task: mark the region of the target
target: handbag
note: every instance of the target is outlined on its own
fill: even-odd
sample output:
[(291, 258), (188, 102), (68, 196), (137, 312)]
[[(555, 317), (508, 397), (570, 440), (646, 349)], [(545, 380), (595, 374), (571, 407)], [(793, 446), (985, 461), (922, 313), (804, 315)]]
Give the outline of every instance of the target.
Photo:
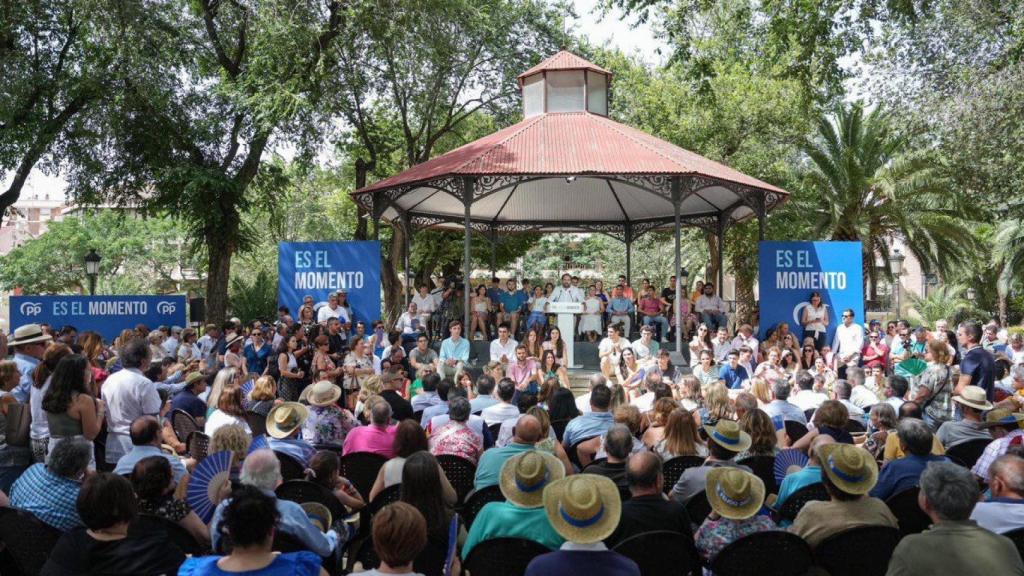
[(928, 399), (921, 407), (921, 412), (924, 413), (925, 409), (934, 401), (935, 397), (947, 387), (951, 379), (951, 372), (950, 368), (946, 365), (946, 376), (942, 386), (937, 389), (930, 395)]
[(13, 403), (8, 405), (6, 421), (6, 442), (8, 446), (26, 447), (30, 446), (30, 435), (31, 409), (29, 403)]

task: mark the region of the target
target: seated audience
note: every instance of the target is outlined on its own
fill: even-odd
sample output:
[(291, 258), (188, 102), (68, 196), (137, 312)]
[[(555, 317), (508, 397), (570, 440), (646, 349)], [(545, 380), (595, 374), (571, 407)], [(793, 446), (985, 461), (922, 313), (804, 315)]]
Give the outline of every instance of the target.
[(456, 396), (449, 403), (449, 421), (442, 426), (433, 430), (430, 437), (430, 452), (436, 456), (441, 455), (453, 455), (466, 459), (476, 465), (483, 450), (483, 437), (468, 426), (467, 422), (470, 417), (470, 401), (464, 397)]
[[(430, 450), (427, 437), (417, 423), (411, 420), (404, 420), (397, 425), (393, 449), (395, 456), (386, 462), (379, 472), (369, 495), (369, 499), (371, 503), (379, 493), (392, 486), (401, 484), (404, 465), (407, 458), (417, 452)], [(442, 482), (446, 501), (453, 505), (457, 499), (456, 492), (442, 473)]]
[(885, 500), (907, 489), (917, 486), (921, 474), (930, 462), (948, 460), (943, 456), (934, 456), (930, 454), (933, 442), (933, 435), (930, 428), (921, 420), (913, 418), (905, 418), (899, 422), (897, 429), (901, 450), (906, 453), (905, 457), (889, 461), (882, 467), (877, 483), (869, 494), (874, 497)]
[(428, 541), (427, 524), (423, 514), (414, 507), (401, 501), (386, 506), (374, 516), (371, 533), (374, 550), (380, 560), (379, 568), (353, 574), (353, 576), (383, 576), (388, 575), (413, 576), (413, 562), (426, 546)]
[(263, 376), (256, 379), (247, 397), (243, 398), (243, 407), (247, 413), (253, 413), (265, 417), (274, 406), (282, 402), (277, 396), (277, 385), (275, 379), (269, 376)]
[(978, 386), (967, 386), (962, 389), (960, 394), (952, 397), (953, 402), (959, 404), (961, 419), (947, 421), (941, 424), (936, 432), (936, 436), (946, 450), (959, 444), (974, 440), (991, 440), (992, 438), (988, 431), (982, 427), (982, 414), (992, 409), (993, 405), (987, 400), (986, 391)]
[(211, 437), (208, 448), (208, 453), (212, 454), (222, 451), (228, 451), (232, 452), (231, 473), (231, 482), (237, 482), (242, 465), (251, 445), (251, 437), (242, 427), (234, 425), (220, 427), (215, 434)]
[[(271, 450), (257, 450), (248, 455), (244, 463), (240, 479), (241, 485), (253, 487), (273, 498), (278, 513), (275, 530), (295, 537), (309, 550), (323, 557), (330, 556), (339, 546), (339, 534), (331, 529), (324, 533), (313, 524), (299, 504), (290, 501), (277, 499), (273, 492), (282, 482), (279, 460)], [(220, 550), (221, 539), (228, 534), (230, 524), (225, 522), (226, 510), (232, 505), (233, 497), (219, 503), (210, 522), (211, 540), (214, 550)]]
[(383, 388), (379, 395), (391, 406), (392, 416), (397, 423), (407, 418), (413, 418), (414, 412), (411, 403), (402, 396), (401, 392), (406, 380), (403, 375), (388, 371), (383, 374), (381, 378)]
[(544, 508), (553, 529), (566, 540), (559, 550), (538, 556), (529, 563), (525, 576), (548, 576), (560, 574), (585, 574), (589, 576), (640, 576), (640, 569), (634, 561), (607, 549), (603, 542), (614, 532), (619, 523), (621, 512), (621, 503), (616, 485), (607, 478), (595, 475), (581, 474), (561, 479), (546, 487), (543, 494)]
[(878, 479), (878, 470), (876, 462), (866, 451), (850, 444), (834, 443), (820, 446), (817, 452), (817, 458), (822, 468), (822, 481), (830, 497), (830, 501), (813, 501), (806, 504), (796, 517), (790, 531), (801, 537), (813, 548), (832, 535), (860, 526), (880, 526), (897, 527), (897, 520), (884, 502), (868, 495)]
[(756, 533), (778, 529), (769, 517), (757, 514), (762, 506), (766, 495), (763, 481), (751, 473), (737, 469), (721, 467), (709, 472), (706, 479), (705, 493), (712, 509), (711, 514), (705, 519), (695, 535), (696, 546), (699, 553), (706, 562), (712, 562), (725, 547), (741, 538)]
[(775, 509), (780, 509), (787, 499), (796, 492), (805, 487), (822, 482), (821, 464), (818, 458), (818, 449), (827, 444), (831, 444), (836, 441), (830, 436), (826, 435), (818, 435), (811, 444), (808, 454), (809, 458), (808, 462), (802, 469), (787, 474), (782, 482), (774, 505)]
[(796, 385), (799, 390), (797, 394), (794, 395), (788, 400), (802, 411), (815, 410), (824, 402), (829, 399), (827, 395), (814, 391), (814, 377), (810, 372), (804, 371), (799, 371), (795, 377)]
[(972, 469), (973, 473), (984, 481), (988, 482), (989, 476), (988, 468), (995, 459), (1007, 452), (1011, 442), (1020, 443), (1021, 441), (1016, 439), (1024, 436), (1024, 431), (1021, 427), (1024, 418), (1005, 409), (994, 409), (987, 414), (984, 427), (988, 429), (994, 439), (986, 448)]
[(31, 513), (40, 520), (62, 531), (67, 531), (82, 525), (76, 505), (77, 498), (92, 455), (92, 443), (79, 439), (67, 439), (58, 443), (47, 457), (47, 464), (38, 463), (31, 466), (15, 481), (11, 489), (10, 502), (11, 506)]
[(852, 387), (851, 383), (846, 380), (840, 379), (833, 384), (832, 395), (833, 399), (838, 401), (845, 406), (851, 419), (861, 419), (864, 414), (864, 410), (858, 405), (851, 401)]
[(444, 378), (439, 383), (436, 390), (440, 402), (431, 406), (426, 407), (423, 411), (420, 419), (420, 423), (423, 428), (427, 428), (432, 419), (437, 416), (448, 413), (448, 406), (449, 392), (456, 388), (454, 382), (448, 378)]
[(736, 457), (737, 461), (752, 457), (765, 456), (773, 457), (779, 452), (778, 443), (778, 438), (773, 420), (763, 410), (755, 409), (743, 415), (738, 422), (741, 429), (749, 434), (751, 438), (751, 444), (749, 448), (739, 453)]
[(487, 450), (480, 457), (475, 474), (474, 489), (479, 490), (485, 487), (498, 484), (501, 468), (507, 460), (521, 453), (535, 450), (535, 445), (541, 438), (542, 427), (537, 418), (530, 415), (523, 415), (517, 420), (512, 441), (511, 443), (505, 446)]
[(983, 528), (999, 534), (1024, 528), (1024, 466), (1024, 459), (1014, 454), (1004, 454), (995, 460), (989, 469), (990, 476), (989, 489), (991, 493), (991, 499), (979, 502), (975, 507), (970, 518)]
[(622, 495), (628, 497), (629, 491), (628, 482), (626, 478), (626, 464), (631, 454), (635, 438), (627, 427), (621, 424), (614, 424), (606, 433), (604, 437), (604, 448), (607, 453), (607, 459), (603, 462), (597, 462), (587, 466), (583, 471), (588, 474), (595, 474), (607, 477), (614, 482)]
[(143, 416), (132, 422), (130, 429), (130, 437), (133, 445), (132, 450), (120, 458), (115, 466), (113, 473), (123, 476), (132, 473), (135, 465), (143, 459), (154, 456), (166, 459), (173, 473), (175, 483), (179, 482), (186, 473), (185, 467), (181, 460), (176, 456), (162, 452), (161, 445), (160, 426), (155, 417), (151, 416)]
[(854, 444), (853, 436), (844, 429), (849, 419), (849, 413), (845, 405), (836, 400), (829, 400), (824, 402), (815, 412), (812, 417), (808, 433), (792, 444), (791, 448), (802, 450), (807, 450), (813, 440), (819, 435), (827, 435), (831, 437), (838, 443)]
[(663, 493), (664, 481), (661, 458), (651, 452), (641, 452), (630, 457), (626, 467), (626, 479), (631, 498), (623, 502), (619, 523), (614, 533), (605, 540), (605, 544), (610, 548), (629, 537), (646, 532), (667, 530), (680, 533), (689, 538), (693, 537), (690, 522), (685, 508), (676, 501), (665, 498)]
[(477, 396), (471, 400), (471, 414), (479, 414), (485, 409), (498, 403), (498, 399), (493, 395), (495, 389), (496, 383), (494, 378), (487, 374), (482, 374), (476, 381)]
[(664, 437), (653, 446), (653, 451), (666, 461), (676, 457), (688, 456), (708, 457), (708, 447), (700, 437), (697, 422), (692, 413), (680, 408), (675, 408), (669, 415), (665, 427)]
[[(898, 428), (887, 435), (883, 455), (883, 462), (888, 462), (895, 459), (902, 458), (906, 455), (901, 446), (898, 436)], [(921, 407), (916, 402), (908, 401), (901, 405), (899, 411), (899, 421), (909, 418), (916, 419), (922, 419)], [(933, 435), (931, 451), (932, 455), (944, 455), (945, 451), (941, 443)]]
[(791, 386), (786, 380), (776, 380), (772, 385), (772, 401), (767, 404), (763, 409), (766, 414), (773, 419), (777, 418), (783, 421), (791, 420), (806, 424), (807, 420), (802, 409), (789, 401)]
[[(450, 501), (445, 498), (444, 483), (444, 473), (434, 456), (427, 452), (416, 452), (407, 459), (403, 468), (401, 488), (401, 501), (411, 505), (421, 512), (426, 520), (427, 542), (426, 549), (433, 548), (434, 554), (420, 554), (414, 562), (417, 572), (422, 572), (421, 558), (446, 555), (449, 548), (449, 537), (451, 526), (455, 513)], [(457, 558), (451, 573), (456, 574), (460, 572)]]
[(370, 423), (366, 426), (361, 426), (351, 429), (345, 437), (343, 451), (344, 455), (356, 452), (366, 452), (378, 454), (387, 458), (394, 457), (393, 446), (397, 427), (390, 425), (392, 417), (392, 404), (385, 400), (374, 403), (370, 409)]
[(658, 443), (665, 438), (666, 431), (665, 428), (671, 414), (679, 405), (671, 396), (659, 398), (652, 403), (652, 409), (644, 414), (645, 418), (649, 424), (641, 438), (642, 442), (649, 450), (653, 450)]
[(223, 389), (217, 400), (216, 408), (205, 422), (204, 433), (208, 436), (212, 436), (221, 426), (230, 425), (237, 425), (243, 427), (246, 431), (251, 433), (242, 404), (243, 395), (240, 386), (230, 386)]
[(442, 379), (437, 373), (431, 373), (422, 378), (422, 388), (410, 401), (413, 412), (419, 412), (424, 411), (427, 407), (442, 403), (437, 391), (437, 388)]
[(735, 421), (722, 419), (713, 426), (703, 426), (710, 441), (708, 445), (709, 455), (703, 465), (686, 469), (671, 490), (670, 496), (684, 506), (695, 496), (703, 497), (702, 493), (705, 489), (707, 476), (710, 471), (719, 467), (735, 467), (747, 472), (751, 472), (750, 468), (735, 463), (734, 459), (738, 453), (749, 449), (752, 441), (750, 435), (742, 430)]
[(568, 423), (563, 434), (562, 443), (568, 449), (581, 440), (603, 435), (614, 423), (613, 414), (609, 412), (612, 396), (612, 390), (605, 385), (594, 386), (591, 392), (590, 403), (590, 411), (576, 417)]
[(139, 514), (159, 517), (181, 525), (185, 529), (201, 544), (209, 544), (209, 529), (191, 509), (188, 504), (174, 496), (177, 483), (168, 460), (159, 456), (149, 456), (136, 463), (132, 469), (130, 478), (135, 495)]
[(519, 538), (531, 540), (551, 549), (557, 549), (565, 540), (552, 527), (543, 508), (543, 493), (545, 487), (565, 476), (565, 471), (561, 463), (553, 457), (538, 451), (531, 451), (516, 456), (506, 461), (501, 470), (499, 484), (502, 494), (506, 497), (506, 502), (492, 502), (485, 505), (474, 519), (467, 538), (462, 548), (462, 557), (467, 558), (474, 547), (484, 541), (499, 538)]
[(297, 576), (327, 576), (328, 572), (321, 567), (321, 558), (311, 551), (303, 551), (288, 553), (279, 553), (272, 551), (275, 529), (281, 522), (280, 502), (273, 496), (252, 486), (242, 486), (234, 492), (230, 501), (223, 511), (223, 522), (226, 530), (231, 536), (233, 546), (230, 554), (226, 556), (200, 556), (189, 558), (181, 567), (179, 576), (218, 576), (237, 573), (254, 576), (292, 575)]
[(864, 442), (863, 447), (871, 453), (880, 462), (884, 456), (884, 450), (889, 434), (895, 434), (898, 423), (896, 412), (891, 404), (883, 402), (872, 406), (869, 412), (869, 430)]
[(320, 381), (304, 390), (303, 394), (309, 403), (308, 414), (304, 421), (302, 428), (302, 439), (314, 445), (329, 444), (342, 447), (349, 431), (357, 427), (359, 423), (348, 409), (341, 407), (337, 404), (342, 395), (341, 388), (329, 381)]
[(592, 392), (596, 386), (608, 386), (608, 379), (602, 373), (596, 373), (591, 375), (588, 381), (588, 391), (574, 399), (577, 407), (577, 411), (581, 414), (586, 413), (590, 411), (590, 401)]
[(85, 526), (65, 533), (51, 552), (40, 574), (44, 576), (65, 576), (101, 574), (107, 576), (155, 576), (176, 573), (185, 558), (179, 548), (167, 545), (166, 532), (160, 531), (138, 530), (129, 535), (129, 526), (138, 514), (136, 500), (130, 481), (120, 476), (109, 473), (97, 473), (86, 478), (76, 501), (77, 510)]
[[(340, 460), (336, 452), (328, 450), (321, 450), (311, 459), (309, 467), (306, 471), (306, 480), (330, 490), (338, 500), (350, 511), (362, 509), (366, 504), (359, 492), (350, 481), (340, 475)], [(338, 526), (344, 522), (344, 518), (334, 518), (334, 525)]]
[(496, 393), (498, 402), (482, 410), (481, 414), (487, 426), (491, 426), (495, 424), (499, 424), (507, 420), (518, 418), (520, 414), (518, 406), (513, 403), (516, 396), (516, 387), (514, 381), (508, 378), (504, 378), (497, 384)]
[(205, 424), (205, 418), (207, 410), (207, 405), (199, 396), (207, 390), (207, 376), (200, 372), (190, 372), (185, 379), (185, 388), (173, 396), (171, 404), (171, 410), (181, 410), (192, 416), (201, 427)]
[(969, 471), (951, 462), (936, 462), (930, 464), (921, 477), (920, 507), (934, 523), (923, 533), (905, 536), (897, 546), (890, 561), (887, 576), (930, 576), (938, 574), (980, 574), (1024, 575), (1024, 564), (1013, 542), (1004, 536), (997, 535), (977, 525), (970, 517), (979, 497), (978, 485)]
[(312, 444), (300, 438), (303, 428), (303, 424), (308, 416), (308, 409), (303, 405), (296, 402), (286, 402), (273, 408), (267, 417), (267, 423), (268, 445), (271, 450), (285, 454), (293, 458), (305, 468), (316, 451)]

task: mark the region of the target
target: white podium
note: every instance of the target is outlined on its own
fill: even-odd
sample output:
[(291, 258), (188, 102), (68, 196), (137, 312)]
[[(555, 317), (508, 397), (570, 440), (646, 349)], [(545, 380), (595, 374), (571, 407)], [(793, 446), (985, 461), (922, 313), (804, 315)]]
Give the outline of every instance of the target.
[(583, 313), (584, 309), (584, 303), (568, 302), (549, 302), (548, 307), (548, 313), (557, 314), (557, 326), (561, 333), (561, 337), (565, 343), (565, 361), (567, 369), (573, 369), (582, 367), (574, 363), (575, 331), (575, 315)]

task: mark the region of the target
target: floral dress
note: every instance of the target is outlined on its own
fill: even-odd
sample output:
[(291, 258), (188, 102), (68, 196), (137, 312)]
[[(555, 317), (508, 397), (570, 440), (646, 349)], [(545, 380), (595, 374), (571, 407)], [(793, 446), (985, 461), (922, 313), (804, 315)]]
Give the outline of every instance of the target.
[(303, 426), (302, 438), (314, 444), (326, 444), (343, 445), (348, 432), (360, 424), (347, 409), (340, 408), (336, 405), (322, 406), (310, 406), (309, 408), (309, 415)]
[(451, 421), (439, 428), (430, 437), (430, 451), (434, 456), (447, 455), (454, 455), (470, 461), (475, 465), (478, 461), (483, 448), (482, 438), (465, 424), (460, 422)]
[(778, 530), (778, 526), (769, 518), (760, 514), (744, 520), (735, 520), (724, 518), (720, 518), (716, 520), (707, 519), (698, 530), (695, 537), (697, 549), (703, 559), (710, 562), (728, 545), (745, 536), (764, 531)]
[(157, 499), (138, 499), (138, 513), (140, 514), (159, 517), (177, 523), (183, 520), (190, 513), (191, 509), (186, 502), (175, 498), (170, 495)]

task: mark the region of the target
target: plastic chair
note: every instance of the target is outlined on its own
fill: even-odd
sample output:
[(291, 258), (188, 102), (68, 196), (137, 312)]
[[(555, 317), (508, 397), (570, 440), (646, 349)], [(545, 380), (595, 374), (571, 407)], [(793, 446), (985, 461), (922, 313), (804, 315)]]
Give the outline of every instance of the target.
[(565, 429), (571, 419), (559, 419), (561, 420), (552, 421), (551, 426), (554, 430), (558, 441), (562, 442), (563, 437)]
[(777, 515), (779, 520), (784, 520), (793, 521), (801, 510), (808, 502), (815, 501), (828, 501), (830, 497), (823, 483), (813, 483), (798, 490), (785, 500)]
[(1020, 555), (1024, 558), (1024, 527), (1001, 534), (1010, 539), (1015, 545)]
[(663, 490), (666, 494), (670, 493), (673, 488), (686, 469), (703, 465), (706, 459), (698, 456), (678, 456), (664, 462), (663, 466), (664, 486)]
[(949, 448), (946, 452), (946, 456), (955, 463), (967, 468), (972, 468), (992, 440), (988, 439), (978, 439), (961, 443)]
[(864, 422), (860, 419), (850, 418), (844, 427), (845, 430), (851, 434), (858, 433), (862, 433), (866, 432), (866, 426)]
[(300, 462), (290, 455), (277, 451), (273, 451), (280, 463), (281, 474), (283, 481), (300, 480), (305, 478), (305, 468)]
[(254, 437), (258, 435), (266, 435), (266, 416), (253, 412), (246, 412), (245, 415), (246, 420), (251, 430), (252, 436)]
[(0, 540), (5, 546), (21, 574), (26, 576), (39, 574), (42, 568), (61, 535), (61, 531), (43, 522), (28, 512), (12, 508), (0, 508)]
[(829, 537), (820, 543), (813, 553), (815, 564), (823, 568), (832, 576), (885, 576), (891, 556), (900, 538), (898, 529), (882, 526), (865, 526), (844, 531)]
[(191, 415), (180, 409), (176, 409), (171, 412), (171, 420), (172, 428), (179, 441), (183, 442), (187, 442), (192, 432), (200, 430), (199, 425)]
[(706, 496), (706, 492), (702, 490), (690, 499), (685, 506), (688, 516), (692, 525), (696, 526), (700, 526), (711, 512), (711, 506)]
[(203, 460), (207, 455), (210, 438), (204, 433), (198, 430), (194, 430), (189, 436), (187, 442), (188, 454), (198, 462)]
[(328, 488), (310, 481), (296, 479), (287, 481), (278, 486), (275, 492), (278, 498), (298, 503), (317, 502), (327, 507), (335, 521), (341, 520), (348, 515), (347, 509)]
[(931, 525), (931, 519), (919, 508), (918, 499), (919, 487), (913, 487), (890, 497), (886, 502), (891, 511), (898, 521), (900, 537), (923, 532)]
[(161, 517), (144, 514), (139, 514), (129, 528), (129, 532), (137, 531), (142, 532), (162, 532), (166, 534), (167, 540), (180, 549), (183, 554), (200, 556), (211, 553), (209, 549), (198, 542), (187, 529), (177, 523)]
[(464, 569), (474, 575), (479, 574), (489, 576), (522, 576), (531, 560), (539, 555), (551, 552), (548, 548), (534, 541), (520, 538), (497, 538), (480, 542), (473, 548), (463, 564)]
[[(663, 530), (646, 532), (633, 535), (618, 543), (613, 550), (631, 559), (639, 565), (641, 574), (645, 576), (675, 576), (700, 573), (700, 561), (692, 538), (677, 532)], [(651, 551), (658, 551), (654, 555)]]
[(469, 495), (462, 509), (462, 517), (467, 529), (471, 526), (472, 522), (486, 504), (493, 502), (504, 502), (506, 499), (502, 493), (498, 485), (488, 486), (476, 491)]
[(364, 500), (368, 500), (370, 491), (381, 468), (388, 459), (378, 454), (366, 452), (354, 452), (340, 458), (340, 474), (353, 483), (357, 490), (362, 496)]
[(810, 409), (804, 410), (804, 414), (807, 421), (811, 423), (812, 417), (816, 411), (816, 409), (812, 408)]
[(785, 420), (784, 425), (785, 431), (791, 443), (794, 443), (807, 434), (809, 429), (803, 424), (794, 420)]
[(803, 539), (791, 533), (773, 530), (752, 534), (735, 541), (724, 548), (710, 564), (711, 570), (718, 576), (748, 576), (755, 573), (759, 576), (804, 576), (812, 566), (812, 559), (810, 547)]
[(446, 477), (457, 493), (457, 501), (459, 505), (464, 503), (466, 497), (473, 489), (476, 470), (476, 466), (469, 460), (453, 455), (440, 455), (436, 457)]
[(396, 484), (382, 490), (368, 505), (366, 509), (369, 519), (387, 505), (399, 501), (401, 496), (401, 484)]
[(488, 425), (488, 429), (493, 440), (496, 442), (499, 436), (502, 423), (494, 423), (496, 424)]
[(777, 481), (774, 474), (775, 460), (775, 456), (752, 456), (736, 462), (737, 464), (744, 465), (750, 468), (756, 476), (762, 480), (767, 494), (777, 494), (778, 490)]
[(581, 469), (582, 467), (581, 463), (580, 463), (577, 450), (579, 445), (584, 442), (585, 442), (597, 436), (593, 436), (581, 439), (572, 444), (566, 451), (568, 457), (570, 461), (577, 469)]

